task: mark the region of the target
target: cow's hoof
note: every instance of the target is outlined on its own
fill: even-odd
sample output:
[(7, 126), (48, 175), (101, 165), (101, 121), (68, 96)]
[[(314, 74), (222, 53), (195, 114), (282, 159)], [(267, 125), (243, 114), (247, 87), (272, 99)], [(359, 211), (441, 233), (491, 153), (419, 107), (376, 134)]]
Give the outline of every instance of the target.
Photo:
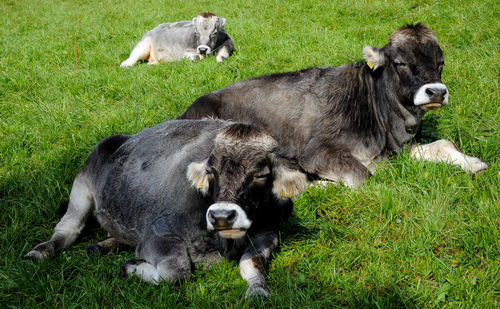
[(121, 264), (121, 270), (119, 276), (122, 278), (128, 278), (127, 266), (129, 262), (130, 261), (123, 261)]
[(92, 243), (88, 245), (86, 250), (88, 255), (102, 255), (103, 253), (103, 248), (97, 244), (96, 243)]
[(27, 260), (36, 261), (41, 261), (47, 259), (41, 252), (34, 250), (31, 251), (27, 253), (27, 254), (23, 256), (23, 259)]
[(325, 188), (326, 188), (331, 185), (332, 186), (339, 184), (333, 181), (327, 180), (316, 180), (312, 182), (310, 182), (308, 186), (312, 187)]
[(130, 67), (134, 65), (134, 63), (129, 62), (131, 61), (126, 60), (124, 61), (120, 64), (120, 67)]
[[(122, 262), (121, 265), (121, 277), (126, 278), (127, 278), (129, 273), (133, 272), (133, 266), (145, 262), (145, 260), (139, 259), (135, 260), (127, 260)], [(132, 267), (132, 271), (131, 269)]]
[(29, 252), (23, 257), (23, 259), (27, 259), (35, 261), (39, 261), (46, 260), (54, 256), (55, 252), (54, 246), (52, 242), (48, 242), (42, 243), (38, 245)]
[(261, 286), (250, 286), (247, 290), (244, 298), (251, 299), (253, 303), (254, 302), (261, 303), (265, 301), (269, 295), (269, 293), (267, 289)]
[(467, 171), (473, 174), (486, 170), (488, 167), (488, 166), (485, 162), (478, 158), (474, 157), (470, 157), (466, 159), (468, 164), (467, 169)]

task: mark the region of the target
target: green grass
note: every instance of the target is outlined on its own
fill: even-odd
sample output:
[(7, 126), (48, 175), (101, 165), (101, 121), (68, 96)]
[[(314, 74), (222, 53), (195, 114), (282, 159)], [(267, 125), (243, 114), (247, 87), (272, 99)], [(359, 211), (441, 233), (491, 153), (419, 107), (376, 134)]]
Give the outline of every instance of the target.
[[(438, 112), (430, 112), (425, 119), (425, 140), (444, 138), (454, 141), (465, 153), (483, 158), (489, 165), (488, 171), (473, 177), (450, 165), (412, 162), (406, 154), (398, 158), (356, 190), (343, 187), (311, 188), (296, 200), (294, 216), (283, 228), (281, 250), (275, 254), (267, 275), (271, 295), (265, 304), (270, 307), (371, 307), (375, 308), (418, 307), (465, 307), (490, 308), (500, 306), (499, 108), (500, 2), (492, 0), (453, 1), (326, 1), (308, 0), (291, 2), (280, 0), (212, 1), (45, 1), (1, 0), (0, 6), (0, 176), (0, 308), (29, 307), (45, 308), (62, 307), (124, 308), (137, 307), (251, 307), (243, 298), (246, 288), (235, 262), (218, 264), (205, 271), (196, 271), (191, 281), (177, 285), (163, 284), (152, 286), (135, 279), (124, 280), (118, 276), (121, 261), (134, 257), (132, 251), (101, 257), (90, 257), (85, 254), (86, 245), (103, 237), (103, 231), (88, 232), (73, 246), (49, 262), (35, 263), (21, 259), (35, 244), (48, 239), (67, 202), (72, 181), (96, 142), (112, 134), (133, 133), (177, 116), (199, 96), (237, 81), (268, 73), (289, 71), (314, 66), (338, 65), (361, 59), (363, 45), (384, 46), (391, 32), (403, 24), (422, 21), (436, 32), (446, 57), (443, 80), (451, 92), (450, 104)], [(161, 22), (190, 19), (202, 11), (211, 11), (228, 19), (226, 28), (238, 49), (228, 61), (218, 65), (213, 57), (194, 64), (188, 61), (151, 66), (142, 64), (126, 70), (119, 67), (143, 33)]]

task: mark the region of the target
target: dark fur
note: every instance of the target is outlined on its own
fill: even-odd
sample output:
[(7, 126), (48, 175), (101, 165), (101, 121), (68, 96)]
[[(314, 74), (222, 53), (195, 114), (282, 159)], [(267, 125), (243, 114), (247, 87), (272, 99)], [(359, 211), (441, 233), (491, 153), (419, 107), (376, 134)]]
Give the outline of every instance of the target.
[[(89, 252), (96, 253), (105, 250), (116, 250), (118, 243), (136, 247), (137, 261), (129, 261), (123, 265), (123, 269), (140, 266), (154, 267), (161, 279), (172, 281), (189, 278), (194, 263), (209, 262), (221, 257), (230, 259), (251, 258), (256, 254), (261, 264), (256, 271), (263, 269), (266, 260), (277, 245), (277, 233), (279, 225), (291, 215), (293, 204), (291, 199), (278, 197), (273, 194), (273, 182), (278, 176), (272, 173), (281, 160), (274, 152), (276, 142), (271, 137), (267, 137), (272, 143), (260, 143), (265, 133), (254, 125), (236, 124), (220, 120), (207, 119), (198, 121), (169, 121), (130, 136), (119, 135), (106, 138), (95, 147), (74, 183), (67, 212), (56, 228), (51, 240), (40, 244), (27, 254), (27, 258), (40, 259), (48, 258), (72, 243), (83, 226), (86, 218), (93, 209), (100, 224), (113, 238), (89, 246)], [(208, 207), (217, 202), (237, 204), (252, 222), (244, 237), (234, 240), (220, 237), (217, 231), (208, 231), (206, 216)], [(186, 176), (189, 165), (194, 162), (205, 162), (210, 184), (208, 195), (202, 195)], [(264, 295), (265, 281), (262, 273), (260, 281), (250, 280), (250, 295)]]

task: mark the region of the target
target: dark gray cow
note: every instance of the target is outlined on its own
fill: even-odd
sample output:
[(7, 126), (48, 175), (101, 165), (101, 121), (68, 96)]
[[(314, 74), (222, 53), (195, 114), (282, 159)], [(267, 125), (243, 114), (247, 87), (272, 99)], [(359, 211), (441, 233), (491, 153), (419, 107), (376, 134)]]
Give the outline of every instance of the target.
[(412, 157), (425, 160), (450, 162), (472, 173), (488, 168), (480, 159), (462, 154), (451, 141), (442, 140), (426, 145), (415, 145), (413, 141), (425, 112), (448, 104), (448, 89), (441, 81), (441, 74), (444, 64), (444, 57), (433, 31), (420, 24), (403, 26), (391, 35), (389, 44), (380, 48), (367, 46), (363, 50), (366, 62), (335, 67), (305, 69), (301, 71), (271, 75), (240, 82), (198, 98), (179, 118), (184, 119), (196, 119), (207, 116), (253, 123), (268, 129), (280, 145), (282, 153), (286, 158), (297, 161), (303, 170), (329, 180), (336, 181), (340, 180), (350, 186), (358, 186), (370, 171), (374, 171), (374, 163), (407, 147)]
[(192, 60), (199, 60), (214, 52), (217, 62), (222, 62), (232, 54), (234, 50), (234, 46), (232, 41), (224, 29), (225, 19), (217, 16), (211, 13), (201, 13), (191, 21), (183, 21), (171, 23), (163, 23), (146, 33), (132, 51), (128, 59), (121, 63), (121, 67), (129, 67), (141, 60), (146, 60), (151, 64), (157, 64), (161, 62), (169, 62), (181, 60), (183, 58), (188, 58)]
[(169, 121), (131, 136), (120, 135), (109, 137), (98, 144), (74, 181), (67, 212), (56, 226), (51, 239), (36, 246), (25, 257), (41, 260), (49, 258), (75, 241), (84, 226), (87, 216), (93, 211), (102, 226), (112, 238), (90, 246), (91, 250), (113, 249), (119, 243), (135, 246), (137, 260), (124, 263), (125, 273), (139, 275), (144, 281), (155, 283), (162, 280), (173, 281), (190, 277), (192, 263), (213, 261), (222, 258), (239, 259), (241, 275), (250, 284), (246, 295), (266, 297), (268, 293), (263, 272), (269, 257), (278, 244), (277, 228), (291, 213), (293, 204), (290, 197), (298, 195), (307, 185), (306, 175), (289, 168), (275, 152), (277, 143), (271, 136), (254, 126), (209, 119), (197, 121)]

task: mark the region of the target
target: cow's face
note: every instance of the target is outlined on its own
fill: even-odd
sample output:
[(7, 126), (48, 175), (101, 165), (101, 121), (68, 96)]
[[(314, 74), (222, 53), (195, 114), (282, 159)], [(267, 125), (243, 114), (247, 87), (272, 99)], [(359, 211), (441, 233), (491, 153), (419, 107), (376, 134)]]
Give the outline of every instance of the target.
[(264, 207), (272, 203), (280, 203), (280, 199), (286, 200), (299, 194), (307, 187), (307, 177), (302, 173), (291, 169), (283, 165), (274, 151), (277, 145), (276, 140), (253, 125), (235, 124), (221, 130), (215, 139), (214, 148), (211, 154), (205, 161), (192, 163), (188, 166), (187, 175), (193, 186), (203, 194), (211, 197), (213, 203), (206, 212), (207, 230), (212, 231), (217, 231), (221, 237), (235, 239), (243, 237), (256, 219), (256, 213)]
[(433, 31), (420, 24), (405, 26), (395, 31), (390, 37), (390, 43), (383, 48), (365, 47), (363, 51), (368, 65), (373, 66), (373, 70), (383, 69), (387, 83), (388, 91), (407, 107), (416, 106), (425, 111), (439, 108), (448, 103), (448, 89), (441, 81), (441, 75), (444, 64), (444, 56)]
[(193, 19), (195, 30), (197, 50), (198, 54), (203, 58), (205, 55), (209, 55), (215, 47), (217, 42), (218, 35), (218, 31), (222, 31), (225, 23), (225, 19), (217, 16), (211, 13), (201, 13)]

